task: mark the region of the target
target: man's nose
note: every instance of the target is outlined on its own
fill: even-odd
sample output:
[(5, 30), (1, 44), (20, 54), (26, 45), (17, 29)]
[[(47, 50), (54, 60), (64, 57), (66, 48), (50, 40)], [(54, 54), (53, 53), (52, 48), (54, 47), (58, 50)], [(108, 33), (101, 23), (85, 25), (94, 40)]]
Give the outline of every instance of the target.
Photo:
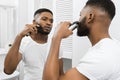
[(47, 25), (52, 25), (51, 21), (47, 20), (46, 24), (47, 22)]

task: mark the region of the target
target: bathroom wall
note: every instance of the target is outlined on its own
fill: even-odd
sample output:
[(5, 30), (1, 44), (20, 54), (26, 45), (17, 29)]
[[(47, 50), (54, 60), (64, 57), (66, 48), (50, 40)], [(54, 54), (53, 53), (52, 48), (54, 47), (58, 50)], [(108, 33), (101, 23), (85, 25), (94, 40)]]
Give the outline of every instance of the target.
[(9, 0), (11, 1), (5, 0), (1, 0), (0, 3), (0, 48), (5, 48), (7, 44), (11, 41), (12, 41), (12, 40), (14, 37), (15, 31), (16, 33), (15, 26), (16, 25), (15, 22), (16, 17), (15, 19), (16, 12), (15, 14), (16, 10), (16, 8), (17, 0)]

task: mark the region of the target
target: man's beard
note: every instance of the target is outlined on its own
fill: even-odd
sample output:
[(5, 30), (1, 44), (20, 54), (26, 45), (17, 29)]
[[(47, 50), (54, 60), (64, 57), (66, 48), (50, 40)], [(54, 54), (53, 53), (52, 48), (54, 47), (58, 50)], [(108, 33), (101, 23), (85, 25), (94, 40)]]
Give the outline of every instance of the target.
[(79, 27), (77, 27), (77, 35), (80, 36), (88, 36), (89, 32), (89, 30), (86, 24), (85, 25), (86, 18), (86, 17), (82, 19), (80, 23)]
[(42, 26), (40, 24), (38, 28), (37, 26), (37, 32), (38, 34), (47, 35), (51, 32), (49, 31), (50, 32), (44, 31), (44, 30)]

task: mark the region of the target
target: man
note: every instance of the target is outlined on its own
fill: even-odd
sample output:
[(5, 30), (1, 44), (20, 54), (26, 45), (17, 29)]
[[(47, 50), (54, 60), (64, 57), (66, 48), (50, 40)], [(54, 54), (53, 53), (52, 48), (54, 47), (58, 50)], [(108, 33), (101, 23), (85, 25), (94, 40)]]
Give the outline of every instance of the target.
[[(42, 80), (41, 76), (42, 76), (43, 69), (45, 61), (46, 61), (47, 53), (48, 39), (48, 35), (50, 32), (52, 28), (53, 22), (53, 14), (49, 9), (43, 8), (42, 9), (38, 9), (34, 14), (34, 17), (33, 24), (26, 24), (25, 28), (17, 35), (15, 40), (13, 44), (12, 45), (12, 46), (8, 52), (8, 53), (5, 60), (4, 71), (7, 74), (11, 74), (16, 70), (17, 66), (22, 59), (25, 64), (25, 73), (24, 80)], [(26, 37), (25, 37), (26, 35), (30, 35)]]
[(55, 32), (52, 39), (52, 42), (50, 50), (49, 55), (46, 62), (43, 74), (43, 80), (120, 80), (120, 46), (117, 42), (117, 40), (113, 40), (110, 36), (108, 30), (111, 22), (115, 14), (115, 7), (112, 1), (110, 0), (88, 0), (86, 3), (85, 7), (82, 10), (80, 14), (80, 25), (77, 30), (78, 30), (77, 32), (78, 36), (88, 36), (89, 39), (92, 45), (92, 46), (88, 51), (85, 56), (81, 59), (80, 63), (75, 67), (69, 70), (65, 73), (61, 74), (59, 74), (59, 69), (58, 56), (59, 46), (61, 42), (62, 39), (67, 37), (72, 34), (72, 30), (69, 30), (68, 27), (71, 24), (68, 22), (63, 22), (59, 24), (58, 28)]

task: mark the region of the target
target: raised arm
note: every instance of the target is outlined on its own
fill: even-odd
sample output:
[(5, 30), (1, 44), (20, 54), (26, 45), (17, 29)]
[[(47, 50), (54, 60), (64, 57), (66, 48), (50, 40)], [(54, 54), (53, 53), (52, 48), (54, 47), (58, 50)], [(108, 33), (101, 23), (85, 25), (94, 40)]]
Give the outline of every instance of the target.
[(61, 59), (59, 59), (59, 73), (60, 75), (64, 74), (63, 65), (63, 60)]
[(17, 35), (16, 39), (15, 40), (7, 54), (5, 59), (4, 66), (4, 72), (7, 74), (12, 74), (15, 70), (18, 64), (22, 58), (22, 56), (19, 52), (19, 48), (22, 38), (22, 36), (21, 35)]
[(59, 53), (58, 55), (60, 44), (62, 39), (67, 37), (72, 34), (72, 31), (68, 29), (68, 26), (71, 24), (68, 22), (64, 22), (60, 24), (58, 28), (54, 34), (53, 39), (52, 37), (52, 42), (48, 58), (47, 57), (47, 62), (46, 62), (43, 74), (43, 80), (88, 80), (87, 78), (78, 72), (76, 68), (73, 68), (67, 71), (66, 73), (60, 74), (59, 69), (60, 69), (59, 65), (59, 61), (58, 57)]
[(31, 37), (32, 35), (32, 33), (36, 31), (34, 27), (35, 27), (35, 25), (29, 24), (27, 24), (23, 30), (24, 31), (20, 31), (22, 32), (17, 35), (15, 40), (14, 41), (14, 42), (8, 52), (5, 59), (4, 66), (4, 72), (7, 74), (12, 74), (15, 70), (17, 67), (17, 66), (22, 58), (22, 55), (19, 51), (20, 46), (22, 38), (29, 33), (31, 33)]

